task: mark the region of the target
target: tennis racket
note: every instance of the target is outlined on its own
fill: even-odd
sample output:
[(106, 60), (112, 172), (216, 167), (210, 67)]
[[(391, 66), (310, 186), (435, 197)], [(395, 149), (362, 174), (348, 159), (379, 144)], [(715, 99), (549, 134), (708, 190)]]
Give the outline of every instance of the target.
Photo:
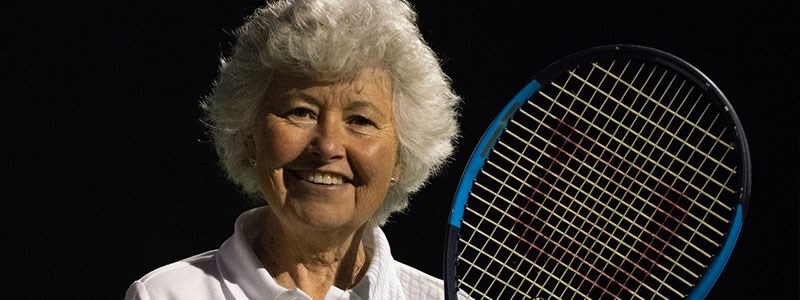
[(750, 189), (750, 154), (740, 122), (723, 93), (699, 70), (677, 57), (656, 49), (633, 45), (607, 45), (574, 53), (545, 68), (506, 105), (484, 134), (473, 153), (458, 186), (449, 221), (444, 270), (446, 298), (503, 299), (704, 299), (727, 262), (742, 226)]

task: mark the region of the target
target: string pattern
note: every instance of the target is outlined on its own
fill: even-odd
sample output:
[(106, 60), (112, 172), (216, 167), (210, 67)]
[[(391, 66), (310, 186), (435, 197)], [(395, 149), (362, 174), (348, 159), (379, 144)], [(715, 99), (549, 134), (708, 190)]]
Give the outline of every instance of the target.
[(600, 62), (583, 65), (545, 86), (525, 103), (509, 122), (474, 182), (460, 229), (458, 266), (459, 288), (476, 299), (682, 299), (699, 280), (723, 241), (738, 197), (736, 155), (732, 134), (722, 114), (702, 88), (675, 71), (651, 62), (629, 60)]

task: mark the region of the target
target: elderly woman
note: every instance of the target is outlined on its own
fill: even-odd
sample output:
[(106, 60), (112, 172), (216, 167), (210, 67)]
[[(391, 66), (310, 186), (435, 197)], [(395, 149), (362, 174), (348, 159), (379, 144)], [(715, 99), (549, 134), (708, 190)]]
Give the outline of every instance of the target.
[(302, 0), (271, 2), (251, 16), (237, 32), (237, 42), (231, 57), (223, 61), (214, 91), (203, 103), (213, 139), (226, 174), (246, 193), (266, 205), (243, 213), (236, 221), (235, 232), (220, 248), (159, 268), (131, 284), (126, 299), (426, 299), (443, 297), (442, 281), (394, 260), (385, 236), (379, 227), (393, 214), (407, 207), (409, 195), (420, 188), (451, 154), (457, 133), (456, 108), (458, 101), (430, 48), (424, 43), (415, 24), (416, 15), (408, 3), (400, 0)]

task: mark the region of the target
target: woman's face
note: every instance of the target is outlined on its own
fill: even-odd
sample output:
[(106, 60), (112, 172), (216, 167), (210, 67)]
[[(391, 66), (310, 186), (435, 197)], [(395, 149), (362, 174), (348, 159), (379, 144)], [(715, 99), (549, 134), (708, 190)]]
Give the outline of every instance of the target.
[(374, 213), (381, 204), (389, 188), (391, 178), (398, 175), (396, 166), (398, 143), (394, 126), (390, 80), (384, 72), (368, 69), (361, 72), (355, 79), (341, 82), (323, 82), (287, 76), (277, 76), (272, 82), (267, 92), (267, 97), (259, 109), (251, 149), (255, 157), (261, 191), (272, 211), (283, 226), (306, 230), (345, 230), (351, 232), (363, 225)]

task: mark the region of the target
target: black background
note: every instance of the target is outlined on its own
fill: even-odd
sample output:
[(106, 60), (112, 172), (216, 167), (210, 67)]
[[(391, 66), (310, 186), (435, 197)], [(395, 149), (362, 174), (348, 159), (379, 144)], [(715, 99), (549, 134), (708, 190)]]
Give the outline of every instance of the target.
[[(2, 33), (2, 161), (2, 229), (0, 299), (121, 299), (129, 283), (157, 267), (218, 246), (232, 233), (234, 218), (249, 206), (217, 168), (215, 155), (202, 130), (198, 101), (210, 91), (220, 55), (229, 51), (231, 33), (261, 1), (94, 1), (49, 3), (8, 1), (0, 6), (0, 29)], [(753, 172), (751, 204), (737, 248), (708, 299), (798, 299), (798, 153), (797, 90), (798, 48), (797, 13), (787, 7), (752, 2), (721, 7), (707, 4), (603, 1), (508, 2), (416, 1), (421, 32), (443, 61), (443, 66), (463, 100), (461, 145), (448, 169), (413, 198), (409, 214), (397, 216), (385, 229), (393, 246), (394, 257), (439, 277), (446, 220), (455, 187), (472, 148), (494, 115), (538, 70), (569, 53), (601, 44), (630, 43), (659, 48), (689, 61), (713, 80), (726, 94), (739, 116), (751, 145)]]

